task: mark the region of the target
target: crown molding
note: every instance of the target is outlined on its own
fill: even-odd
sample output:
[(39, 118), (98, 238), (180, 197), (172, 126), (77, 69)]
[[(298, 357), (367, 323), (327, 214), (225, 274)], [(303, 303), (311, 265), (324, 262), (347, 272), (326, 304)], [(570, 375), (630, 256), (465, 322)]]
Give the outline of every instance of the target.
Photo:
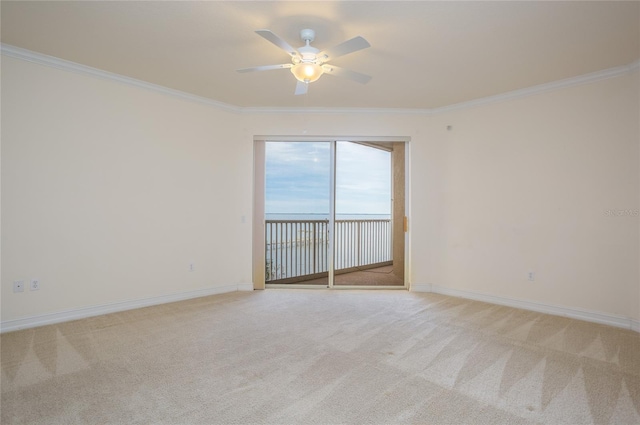
[(595, 72), (539, 85), (473, 100), (447, 106), (431, 109), (430, 111), (433, 115), (495, 103), (523, 98), (552, 91), (595, 82), (607, 79), (618, 77), (634, 71), (640, 68), (640, 59), (630, 64), (603, 70)]
[(228, 104), (211, 99), (139, 80), (32, 51), (1, 43), (0, 50), (2, 55), (27, 61), (79, 74), (91, 76), (137, 87), (186, 100), (211, 106), (228, 112), (252, 114), (373, 114), (396, 115), (434, 115), (511, 100), (528, 97), (534, 95), (621, 76), (634, 71), (640, 68), (640, 59), (630, 64), (530, 87), (441, 107), (427, 109), (413, 108), (366, 108), (346, 107), (342, 108), (326, 107), (242, 107)]
[(617, 77), (630, 73), (640, 68), (640, 59), (630, 64), (543, 84), (464, 102), (446, 106), (428, 109), (384, 108), (320, 108), (309, 107), (305, 108), (247, 107), (242, 108), (242, 113), (281, 114), (387, 114), (410, 115), (434, 115), (512, 100), (589, 83)]
[(263, 114), (385, 114), (408, 115), (427, 115), (432, 114), (433, 109), (389, 108), (368, 108), (346, 107), (341, 108), (329, 107), (242, 107), (242, 113)]
[(229, 112), (240, 113), (242, 108), (170, 88), (117, 74), (47, 55), (20, 48), (2, 43), (0, 46), (1, 54), (5, 56), (10, 57), (83, 75), (95, 77), (136, 87), (179, 98), (185, 100), (212, 106)]

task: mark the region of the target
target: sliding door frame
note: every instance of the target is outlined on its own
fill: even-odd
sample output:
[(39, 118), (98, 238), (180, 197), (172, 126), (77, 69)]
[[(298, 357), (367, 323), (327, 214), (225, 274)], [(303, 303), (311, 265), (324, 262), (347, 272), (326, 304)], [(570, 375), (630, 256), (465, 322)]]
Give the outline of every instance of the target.
[(332, 288), (349, 289), (410, 289), (410, 228), (405, 228), (404, 239), (404, 286), (374, 286), (334, 285), (334, 272), (335, 253), (334, 247), (335, 215), (336, 147), (337, 141), (344, 141), (365, 143), (370, 142), (397, 142), (404, 143), (404, 168), (405, 192), (404, 213), (406, 222), (410, 221), (410, 154), (410, 137), (324, 136), (254, 136), (253, 184), (252, 251), (252, 276), (254, 290), (261, 290), (266, 288), (265, 281), (265, 267), (266, 255), (264, 247), (265, 223), (266, 161), (266, 142), (330, 142), (330, 197), (329, 232), (330, 232), (328, 252), (329, 280), (328, 285), (282, 284), (269, 284), (270, 288), (284, 287), (289, 288), (320, 289)]

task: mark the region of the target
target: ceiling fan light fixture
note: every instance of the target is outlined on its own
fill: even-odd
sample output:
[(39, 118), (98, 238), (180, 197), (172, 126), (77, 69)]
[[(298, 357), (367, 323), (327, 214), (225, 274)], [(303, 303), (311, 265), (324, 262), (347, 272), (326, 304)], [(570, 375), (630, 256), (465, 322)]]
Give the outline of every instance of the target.
[(305, 62), (294, 65), (291, 69), (291, 71), (297, 80), (303, 82), (307, 83), (317, 81), (323, 73), (322, 67), (314, 63), (303, 63)]
[(296, 49), (268, 29), (256, 30), (256, 33), (288, 54), (292, 58), (290, 63), (274, 65), (267, 65), (249, 68), (238, 69), (237, 72), (243, 73), (253, 71), (262, 71), (280, 69), (290, 69), (297, 81), (294, 95), (303, 95), (307, 93), (309, 83), (317, 81), (324, 73), (347, 78), (360, 83), (365, 84), (370, 80), (371, 76), (327, 64), (330, 60), (370, 47), (369, 43), (361, 36), (357, 36), (327, 50), (321, 52), (310, 44), (315, 38), (315, 32), (310, 29), (303, 29), (300, 34), (306, 44)]

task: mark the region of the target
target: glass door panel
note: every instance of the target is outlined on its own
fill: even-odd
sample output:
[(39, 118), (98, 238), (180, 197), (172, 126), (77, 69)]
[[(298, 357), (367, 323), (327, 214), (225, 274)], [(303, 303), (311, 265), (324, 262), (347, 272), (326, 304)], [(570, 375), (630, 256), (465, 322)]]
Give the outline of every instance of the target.
[(331, 179), (331, 142), (266, 142), (265, 151), (266, 168), (265, 191), (265, 284), (270, 285), (314, 285), (329, 286), (329, 238)]
[(392, 158), (393, 146), (389, 144), (368, 144), (343, 141), (337, 141), (336, 146), (335, 225), (334, 286), (404, 286), (404, 281), (402, 271), (404, 267), (403, 261), (394, 263), (394, 239), (404, 236), (394, 232), (392, 208)]

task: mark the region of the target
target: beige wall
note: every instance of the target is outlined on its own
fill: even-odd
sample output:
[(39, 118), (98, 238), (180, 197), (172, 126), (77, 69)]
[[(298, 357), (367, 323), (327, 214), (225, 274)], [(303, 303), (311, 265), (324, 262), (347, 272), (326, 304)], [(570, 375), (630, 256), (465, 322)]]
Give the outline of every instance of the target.
[[(638, 73), (518, 99), (441, 114), (351, 113), (296, 114), (274, 113), (232, 113), (134, 87), (2, 57), (2, 321), (61, 311), (227, 285), (251, 283), (252, 148), (254, 135), (282, 135), (397, 136), (410, 137), (410, 279), (413, 284), (424, 284), (640, 319), (639, 234), (638, 217), (606, 215), (607, 210), (639, 209)], [(12, 280), (40, 278), (43, 286), (39, 292), (11, 293)], [(536, 281), (526, 281), (527, 271), (536, 271)], [(189, 261), (196, 262), (196, 272), (188, 272)]]
[[(461, 290), (481, 292), (511, 298), (607, 313), (640, 319), (638, 275), (638, 216), (610, 214), (610, 210), (638, 211), (639, 136), (638, 131), (638, 71), (634, 74), (501, 103), (444, 114), (431, 118), (430, 142), (441, 145), (442, 183), (437, 206), (432, 209), (414, 193), (414, 211), (433, 211), (441, 225), (437, 239), (438, 245), (427, 250), (438, 257), (435, 275), (415, 257), (424, 250), (420, 236), (414, 239), (414, 279)], [(527, 281), (528, 271), (535, 271), (535, 282)]]
[[(49, 313), (204, 289), (222, 285), (251, 283), (251, 263), (247, 252), (251, 231), (251, 145), (239, 141), (238, 116), (204, 105), (105, 80), (80, 75), (10, 58), (2, 57), (2, 321)], [(12, 293), (12, 280), (41, 279), (42, 290), (16, 294)], [(194, 260), (195, 272), (189, 272), (189, 263)]]

